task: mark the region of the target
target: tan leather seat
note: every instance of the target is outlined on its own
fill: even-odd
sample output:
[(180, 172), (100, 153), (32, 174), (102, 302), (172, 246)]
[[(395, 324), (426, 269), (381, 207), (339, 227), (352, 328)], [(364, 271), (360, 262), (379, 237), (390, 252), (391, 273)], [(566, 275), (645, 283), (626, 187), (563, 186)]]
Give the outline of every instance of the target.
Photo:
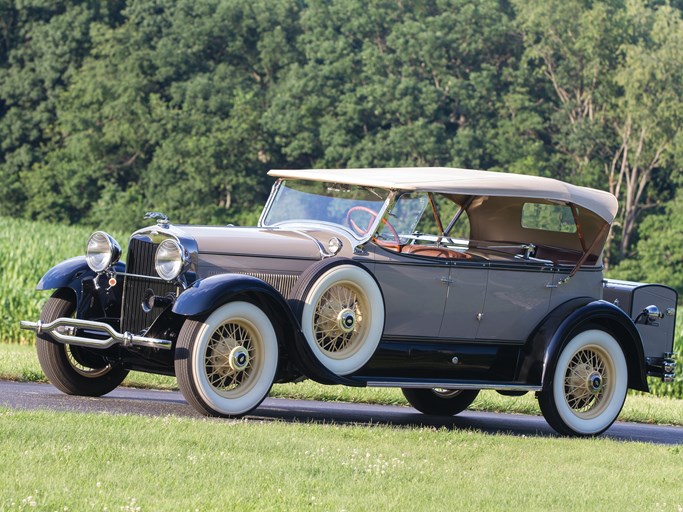
[(435, 258), (454, 259), (471, 259), (471, 255), (458, 251), (449, 249), (444, 247), (440, 247), (420, 245), (412, 245), (408, 244), (402, 248), (401, 252), (415, 255)]

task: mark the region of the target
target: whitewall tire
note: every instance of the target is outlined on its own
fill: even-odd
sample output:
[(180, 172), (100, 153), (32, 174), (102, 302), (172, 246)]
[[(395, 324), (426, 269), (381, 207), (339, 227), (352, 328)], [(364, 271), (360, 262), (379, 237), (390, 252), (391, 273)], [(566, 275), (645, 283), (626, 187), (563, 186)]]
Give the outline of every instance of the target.
[(327, 260), (321, 262), (303, 274), (292, 292), (293, 309), (300, 319), (302, 331), (309, 347), (319, 362), (332, 373), (339, 375), (348, 375), (362, 368), (369, 360), (377, 349), (383, 331), (385, 311), (382, 294), (377, 283), (367, 270), (360, 265), (347, 260)]
[(579, 436), (595, 436), (607, 430), (617, 418), (623, 406), (628, 386), (628, 371), (625, 357), (620, 345), (610, 333), (600, 329), (591, 329), (578, 333), (563, 347), (551, 376), (551, 384), (538, 395), (539, 403), (544, 416), (550, 425), (561, 434)]
[(235, 301), (219, 307), (203, 321), (186, 320), (181, 330), (176, 347), (175, 366), (179, 387), (186, 400), (201, 413), (212, 416), (238, 417), (248, 413), (257, 407), (269, 393), (277, 371), (279, 355), (276, 332), (268, 315), (257, 306), (247, 302)]

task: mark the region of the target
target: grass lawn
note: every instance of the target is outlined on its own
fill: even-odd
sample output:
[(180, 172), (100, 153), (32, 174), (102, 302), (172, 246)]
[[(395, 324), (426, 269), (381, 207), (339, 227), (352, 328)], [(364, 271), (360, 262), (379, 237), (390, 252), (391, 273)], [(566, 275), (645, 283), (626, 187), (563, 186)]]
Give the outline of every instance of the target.
[(247, 421), (210, 420), (169, 417), (164, 418), (27, 411), (0, 409), (0, 510), (222, 510), (323, 510), (327, 511), (562, 510), (637, 511), (650, 510), (683, 512), (683, 488), (679, 480), (683, 467), (683, 448), (619, 442), (606, 439), (586, 440), (480, 434), (468, 431)]
[[(400, 390), (387, 388), (353, 388), (341, 386), (324, 386), (311, 381), (295, 384), (281, 384), (273, 386), (271, 396), (278, 397), (316, 400), (403, 405), (408, 405)], [(640, 393), (629, 394), (619, 420), (674, 425), (683, 425), (683, 400), (657, 397)], [(35, 354), (35, 347), (24, 345), (0, 343), (0, 379), (22, 381), (47, 382), (41, 370)], [(534, 395), (530, 393), (522, 397), (505, 397), (493, 391), (483, 391), (469, 409), (476, 410), (541, 415)], [(177, 389), (176, 378), (132, 372), (123, 384), (132, 387), (167, 389)]]

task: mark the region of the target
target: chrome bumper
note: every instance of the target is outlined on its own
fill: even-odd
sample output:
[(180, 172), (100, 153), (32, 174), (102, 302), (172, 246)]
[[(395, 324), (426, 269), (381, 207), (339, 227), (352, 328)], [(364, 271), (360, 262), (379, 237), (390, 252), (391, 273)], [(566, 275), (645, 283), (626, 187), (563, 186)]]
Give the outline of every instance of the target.
[[(19, 322), (22, 329), (34, 331), (38, 334), (47, 333), (55, 340), (66, 344), (105, 349), (120, 343), (123, 347), (133, 346), (142, 346), (166, 349), (171, 349), (172, 341), (135, 335), (128, 332), (120, 333), (106, 323), (86, 320), (62, 317), (56, 319), (49, 323), (24, 321)], [(110, 336), (105, 339), (101, 339), (86, 337), (77, 334), (77, 329), (80, 329)]]
[(670, 353), (665, 353), (663, 358), (647, 358), (648, 368), (648, 375), (656, 376), (661, 378), (663, 382), (672, 382), (675, 380), (676, 364), (676, 354), (669, 352)]

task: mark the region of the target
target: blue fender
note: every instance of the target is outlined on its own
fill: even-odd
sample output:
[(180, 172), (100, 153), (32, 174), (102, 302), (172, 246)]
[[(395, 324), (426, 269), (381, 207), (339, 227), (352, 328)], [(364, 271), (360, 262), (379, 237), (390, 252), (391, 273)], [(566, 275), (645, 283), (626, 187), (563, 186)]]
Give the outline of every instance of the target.
[(180, 294), (172, 309), (173, 313), (183, 316), (197, 316), (207, 314), (222, 305), (228, 302), (235, 296), (247, 293), (255, 293), (264, 294), (270, 298), (282, 303), (286, 304), (280, 293), (274, 288), (263, 280), (251, 276), (240, 274), (220, 274), (195, 281), (192, 286)]
[[(90, 269), (85, 260), (85, 256), (78, 256), (61, 262), (53, 267), (45, 273), (38, 283), (36, 289), (39, 290), (47, 290), (63, 288), (70, 288), (74, 290), (79, 298), (82, 292), (82, 282), (87, 279), (93, 279), (97, 274)], [(125, 263), (118, 261), (114, 268), (117, 273), (125, 271)]]
[[(73, 291), (77, 306), (77, 318), (108, 317), (117, 317), (121, 315), (119, 310), (122, 287), (122, 280), (111, 290), (105, 286), (98, 289), (94, 286), (94, 279), (98, 275), (87, 266), (84, 255), (63, 261), (46, 272), (40, 280), (37, 286), (37, 290), (69, 289)], [(125, 263), (118, 261), (113, 268), (118, 273), (125, 272)], [(95, 297), (97, 301), (90, 301), (87, 297)]]
[(241, 274), (218, 274), (197, 281), (180, 295), (171, 310), (174, 314), (187, 317), (206, 315), (218, 307), (241, 296), (257, 299), (268, 307), (276, 322), (286, 331), (284, 342), (295, 362), (305, 376), (323, 384), (341, 384), (351, 386), (363, 386), (364, 384), (336, 375), (325, 368), (316, 358), (303, 336), (298, 322), (284, 297), (273, 287), (264, 281), (255, 277)]
[(68, 287), (73, 289), (76, 282), (80, 290), (80, 283), (83, 277), (88, 277), (92, 278), (96, 275), (88, 266), (84, 256), (79, 256), (64, 261), (56, 265), (46, 272), (40, 280), (37, 286), (37, 290), (48, 290)]
[(532, 384), (548, 385), (548, 377), (555, 366), (562, 349), (575, 332), (582, 329), (588, 324), (600, 326), (611, 332), (621, 346), (628, 364), (628, 387), (643, 391), (649, 391), (647, 380), (647, 371), (642, 341), (633, 321), (625, 312), (613, 304), (605, 301), (584, 297), (570, 300), (559, 306), (545, 317), (530, 337), (520, 368), (519, 379)]

